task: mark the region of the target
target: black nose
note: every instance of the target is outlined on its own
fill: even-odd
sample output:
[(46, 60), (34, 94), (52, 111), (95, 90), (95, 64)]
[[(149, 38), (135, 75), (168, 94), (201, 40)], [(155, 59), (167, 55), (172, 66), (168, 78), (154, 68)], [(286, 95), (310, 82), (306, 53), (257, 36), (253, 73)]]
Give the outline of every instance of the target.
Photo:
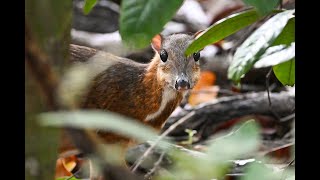
[(183, 90), (190, 89), (190, 85), (188, 81), (186, 81), (188, 80), (184, 78), (181, 78), (177, 79), (175, 86), (176, 89), (179, 90)]

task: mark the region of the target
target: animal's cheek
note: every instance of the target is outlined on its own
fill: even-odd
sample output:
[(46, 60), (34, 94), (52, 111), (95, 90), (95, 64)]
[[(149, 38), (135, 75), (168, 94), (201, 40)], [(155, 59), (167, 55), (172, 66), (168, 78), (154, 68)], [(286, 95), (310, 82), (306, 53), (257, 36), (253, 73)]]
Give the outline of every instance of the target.
[(193, 78), (192, 78), (194, 83), (197, 83), (198, 79), (199, 81), (200, 75), (200, 69), (199, 69), (195, 71), (193, 71)]
[(195, 63), (192, 67), (193, 80), (194, 79), (196, 82), (200, 77), (200, 66), (196, 64)]
[(158, 79), (160, 82), (164, 82), (171, 83), (171, 82), (174, 77), (174, 76), (170, 70), (163, 67), (160, 67), (158, 70), (157, 77), (158, 75)]

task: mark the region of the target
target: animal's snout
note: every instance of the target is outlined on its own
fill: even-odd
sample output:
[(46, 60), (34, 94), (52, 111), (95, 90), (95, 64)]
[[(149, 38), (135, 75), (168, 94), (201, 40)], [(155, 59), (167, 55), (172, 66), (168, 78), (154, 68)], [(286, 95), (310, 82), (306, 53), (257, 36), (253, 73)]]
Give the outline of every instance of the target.
[(175, 88), (178, 90), (186, 90), (190, 89), (190, 84), (187, 78), (183, 77), (181, 77), (177, 79), (175, 84)]

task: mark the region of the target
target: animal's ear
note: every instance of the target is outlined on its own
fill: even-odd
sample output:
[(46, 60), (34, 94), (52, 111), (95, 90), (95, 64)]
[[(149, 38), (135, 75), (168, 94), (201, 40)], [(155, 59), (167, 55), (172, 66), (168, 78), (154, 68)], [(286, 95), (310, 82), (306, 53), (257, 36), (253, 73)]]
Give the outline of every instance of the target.
[(160, 51), (161, 46), (163, 38), (162, 37), (160, 34), (155, 35), (152, 39), (152, 44), (151, 42), (152, 47), (155, 51), (159, 53)]
[(195, 40), (196, 39), (202, 35), (205, 31), (206, 30), (201, 30), (197, 31), (193, 36)]

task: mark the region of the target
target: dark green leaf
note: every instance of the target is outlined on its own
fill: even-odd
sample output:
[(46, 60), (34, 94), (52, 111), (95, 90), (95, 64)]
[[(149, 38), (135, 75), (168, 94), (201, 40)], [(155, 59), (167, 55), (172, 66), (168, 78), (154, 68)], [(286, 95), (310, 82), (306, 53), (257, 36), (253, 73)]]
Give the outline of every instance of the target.
[(281, 33), (279, 35), (275, 40), (272, 45), (272, 46), (284, 44), (286, 45), (290, 45), (291, 43), (295, 41), (295, 18), (293, 17), (288, 21), (286, 25), (283, 29)]
[(295, 84), (295, 59), (292, 59), (292, 60), (284, 62), (284, 63), (279, 64), (275, 66), (273, 66), (273, 70), (275, 74), (278, 79), (283, 85), (287, 85), (292, 86)]
[(132, 137), (142, 141), (152, 140), (158, 137), (154, 130), (141, 124), (136, 121), (131, 119), (111, 112), (93, 111), (74, 111), (72, 112), (54, 112), (42, 113), (40, 116), (41, 124), (48, 126), (68, 126), (78, 128), (98, 129), (111, 131), (128, 137)]
[(228, 78), (236, 82), (239, 82), (241, 77), (250, 70), (255, 62), (260, 59), (260, 57), (266, 50), (274, 41), (282, 31), (294, 12), (294, 10), (289, 10), (283, 12), (276, 15), (271, 18), (255, 31), (252, 35), (247, 38), (243, 44), (239, 47), (235, 53), (232, 61), (229, 67), (228, 72)]
[(254, 6), (258, 11), (261, 15), (265, 15), (272, 11), (275, 7), (276, 8), (279, 3), (279, 0), (243, 0), (244, 3), (248, 5)]
[(254, 65), (255, 68), (267, 67), (276, 65), (284, 62), (290, 60), (295, 57), (295, 43), (290, 44), (292, 45), (281, 45), (273, 46), (269, 47), (256, 63)]
[(202, 49), (206, 46), (210, 44), (212, 44), (232, 34), (249, 25), (253, 23), (259, 19), (259, 16), (256, 10), (252, 9), (250, 10), (231, 15), (223, 19), (222, 19), (211, 26), (197, 39), (191, 43), (185, 52), (186, 56), (190, 56), (189, 55)]
[(182, 4), (183, 0), (163, 1), (165, 0), (122, 0), (121, 4), (120, 21), (120, 32), (121, 36), (125, 43), (131, 47), (139, 48), (143, 48), (149, 45), (153, 36), (160, 32), (165, 24), (173, 17), (175, 13)]
[(92, 9), (96, 4), (97, 2), (97, 0), (85, 0), (85, 4), (83, 8), (84, 15), (85, 13), (87, 15)]

